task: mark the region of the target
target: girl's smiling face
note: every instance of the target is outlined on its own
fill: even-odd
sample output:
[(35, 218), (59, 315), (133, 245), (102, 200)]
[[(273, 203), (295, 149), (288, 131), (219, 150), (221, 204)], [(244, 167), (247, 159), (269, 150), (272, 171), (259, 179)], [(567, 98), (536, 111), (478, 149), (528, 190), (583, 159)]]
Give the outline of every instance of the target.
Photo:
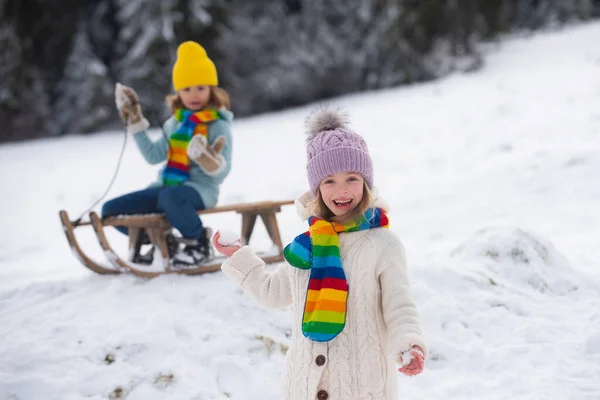
[(347, 215), (361, 203), (364, 193), (364, 179), (361, 174), (354, 172), (338, 172), (327, 177), (320, 183), (319, 188), (323, 202), (338, 219)]

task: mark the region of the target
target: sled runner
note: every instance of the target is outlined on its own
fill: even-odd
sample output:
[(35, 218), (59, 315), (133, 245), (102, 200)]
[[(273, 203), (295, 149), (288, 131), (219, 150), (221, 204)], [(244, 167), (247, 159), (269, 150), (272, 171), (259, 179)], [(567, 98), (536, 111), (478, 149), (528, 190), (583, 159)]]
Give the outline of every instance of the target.
[[(220, 257), (215, 258), (206, 263), (185, 268), (173, 266), (169, 253), (167, 235), (173, 231), (172, 227), (162, 214), (124, 215), (102, 219), (94, 212), (89, 213), (89, 221), (71, 221), (66, 211), (62, 209), (59, 214), (67, 240), (73, 252), (85, 267), (98, 274), (111, 274), (130, 273), (140, 277), (151, 278), (168, 273), (175, 273), (193, 275), (219, 270), (224, 258)], [(241, 215), (241, 239), (244, 244), (249, 242), (255, 225), (256, 219), (260, 217), (274, 246), (274, 250), (270, 252), (257, 253), (267, 264), (282, 261), (283, 257), (283, 246), (276, 217), (277, 213), (281, 211), (281, 206), (293, 204), (293, 200), (287, 201), (270, 201), (241, 204), (227, 205), (205, 210), (197, 211), (199, 215), (212, 214), (226, 212), (235, 212)], [(85, 254), (77, 241), (74, 230), (83, 226), (91, 226), (109, 263), (97, 262)], [(108, 226), (120, 226), (127, 227), (129, 235), (129, 255), (125, 258), (121, 257), (112, 249), (103, 229)], [(141, 235), (146, 235), (157, 250), (155, 251), (154, 260), (150, 265), (133, 262), (140, 259), (140, 242)]]

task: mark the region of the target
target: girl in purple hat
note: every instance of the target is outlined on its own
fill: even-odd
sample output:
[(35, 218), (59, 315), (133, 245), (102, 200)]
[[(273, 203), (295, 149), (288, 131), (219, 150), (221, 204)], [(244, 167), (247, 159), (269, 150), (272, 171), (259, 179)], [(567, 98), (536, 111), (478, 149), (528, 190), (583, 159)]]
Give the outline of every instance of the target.
[(343, 116), (336, 110), (321, 108), (308, 119), (307, 168), (310, 190), (295, 200), (301, 218), (308, 220), (308, 230), (297, 237), (284, 249), (286, 262), (273, 271), (266, 270), (264, 262), (248, 247), (223, 242), (218, 231), (213, 238), (213, 244), (219, 252), (229, 257), (222, 265), (223, 272), (264, 307), (277, 308), (291, 305), (295, 322), (292, 328), (291, 346), (286, 356), (282, 393), (284, 399), (354, 400), (365, 399), (392, 400), (397, 398), (396, 367), (403, 374), (411, 376), (422, 372), (428, 351), (420, 325), (418, 312), (412, 297), (403, 245), (390, 228), (386, 205), (373, 192), (373, 167), (366, 143), (361, 136), (347, 129)]

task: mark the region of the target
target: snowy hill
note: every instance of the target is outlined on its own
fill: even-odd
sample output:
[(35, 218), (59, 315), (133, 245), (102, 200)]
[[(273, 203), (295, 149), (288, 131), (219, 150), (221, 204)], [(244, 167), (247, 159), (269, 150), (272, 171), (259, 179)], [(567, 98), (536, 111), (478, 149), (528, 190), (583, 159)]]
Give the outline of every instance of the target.
[[(425, 372), (416, 378), (397, 376), (402, 399), (574, 399), (600, 399), (600, 263), (596, 252), (600, 238), (600, 23), (595, 23), (514, 40), (489, 48), (487, 67), (477, 73), (452, 76), (437, 82), (335, 99), (352, 117), (352, 127), (366, 137), (374, 160), (376, 185), (391, 205), (391, 227), (402, 239), (407, 251), (414, 291), (432, 353)], [(71, 254), (59, 223), (58, 210), (67, 209), (75, 218), (101, 196), (111, 179), (125, 135), (120, 131), (0, 146), (0, 190), (2, 194), (0, 247), (0, 399), (25, 400), (126, 398), (130, 400), (277, 399), (284, 352), (288, 343), (291, 319), (286, 310), (271, 311), (261, 309), (220, 273), (194, 277), (167, 276), (147, 281), (127, 276), (102, 277), (85, 270)], [(293, 198), (305, 190), (303, 121), (311, 106), (234, 122), (234, 169), (222, 188), (221, 204), (256, 200)], [(131, 139), (109, 198), (144, 186), (155, 177), (157, 167), (146, 165)], [(306, 228), (289, 206), (278, 216), (285, 243)], [(226, 214), (203, 219), (213, 228), (238, 229), (239, 216)], [(99, 260), (103, 255), (92, 233), (81, 228), (81, 243)], [(269, 245), (265, 231), (260, 225), (251, 245), (260, 248)], [(127, 246), (124, 238), (110, 230), (109, 240), (121, 251)]]

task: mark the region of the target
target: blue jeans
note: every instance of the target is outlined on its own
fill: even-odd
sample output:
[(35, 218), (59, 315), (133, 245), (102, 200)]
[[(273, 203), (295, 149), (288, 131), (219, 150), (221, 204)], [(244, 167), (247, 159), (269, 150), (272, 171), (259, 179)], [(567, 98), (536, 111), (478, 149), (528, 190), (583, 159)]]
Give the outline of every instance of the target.
[[(166, 218), (181, 234), (184, 238), (195, 239), (199, 238), (203, 230), (202, 222), (195, 212), (205, 208), (202, 198), (193, 188), (184, 185), (167, 187), (152, 187), (120, 196), (104, 203), (101, 214), (103, 218), (112, 216), (132, 214), (165, 213)], [(127, 227), (116, 227), (121, 232), (127, 235)]]

